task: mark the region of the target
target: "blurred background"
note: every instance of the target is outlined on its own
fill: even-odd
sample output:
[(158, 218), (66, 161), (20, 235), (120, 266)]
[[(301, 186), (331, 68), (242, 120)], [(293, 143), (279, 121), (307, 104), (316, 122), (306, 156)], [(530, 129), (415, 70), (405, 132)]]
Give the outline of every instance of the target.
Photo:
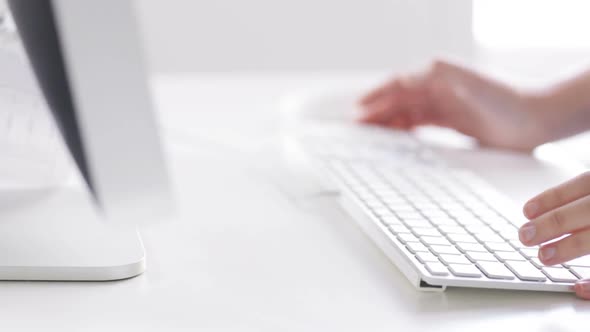
[(251, 0), (247, 1), (229, 0), (204, 1), (198, 0), (139, 0), (137, 4), (153, 71), (161, 72), (198, 71), (289, 71), (299, 70), (320, 71), (394, 70), (420, 65), (437, 55), (450, 55), (480, 63), (490, 63), (509, 69), (537, 75), (557, 71), (562, 72), (587, 63), (590, 53), (590, 22), (586, 16), (590, 9), (590, 2), (582, 0), (374, 0), (341, 1), (337, 0)]
[(147, 43), (150, 49), (154, 69), (161, 71), (203, 70), (207, 71), (230, 70), (359, 70), (388, 68), (392, 65), (413, 63), (436, 50), (442, 50), (462, 53), (471, 52), (471, 1), (364, 0), (360, 1), (319, 0), (256, 0), (242, 1), (230, 0), (208, 1), (175, 0), (167, 1), (149, 0), (137, 2), (144, 23), (157, 22), (161, 24), (143, 24)]
[[(588, 63), (590, 56), (590, 21), (585, 18), (590, 9), (590, 2), (582, 0), (493, 0), (362, 0), (351, 1), (329, 0), (251, 0), (247, 1), (229, 0), (204, 1), (200, 0), (135, 0), (147, 50), (150, 67), (155, 73), (254, 71), (394, 71), (422, 65), (436, 55), (452, 56), (468, 61), (532, 75), (544, 75), (567, 72)], [(4, 12), (4, 0), (0, 0), (0, 11)], [(12, 25), (3, 20), (3, 26)]]

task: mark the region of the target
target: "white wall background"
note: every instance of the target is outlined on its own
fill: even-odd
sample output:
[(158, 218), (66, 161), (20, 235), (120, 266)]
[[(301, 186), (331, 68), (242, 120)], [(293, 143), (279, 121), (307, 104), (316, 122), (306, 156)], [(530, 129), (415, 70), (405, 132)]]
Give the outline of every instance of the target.
[(396, 67), (417, 64), (437, 53), (470, 54), (472, 41), (471, 28), (471, 0), (184, 0), (136, 0), (151, 65), (155, 71), (164, 72), (193, 71), (278, 70), (342, 70), (391, 69)]
[[(420, 65), (436, 55), (449, 54), (486, 64), (499, 64), (509, 70), (530, 73), (550, 72), (590, 65), (590, 21), (586, 19), (590, 3), (586, 0), (326, 0), (129, 0), (135, 1), (150, 65), (155, 72), (225, 71), (288, 71), (305, 70), (312, 71), (397, 70)], [(0, 12), (4, 7), (5, 0), (0, 0)]]

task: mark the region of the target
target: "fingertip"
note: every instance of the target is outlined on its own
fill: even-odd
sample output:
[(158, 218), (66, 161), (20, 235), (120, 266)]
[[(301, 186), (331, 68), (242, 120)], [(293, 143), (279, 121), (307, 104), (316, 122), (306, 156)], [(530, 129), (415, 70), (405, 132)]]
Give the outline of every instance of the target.
[(382, 105), (376, 105), (374, 102), (369, 104), (361, 106), (361, 107), (356, 117), (356, 122), (366, 123), (379, 122), (378, 120), (383, 116), (382, 114), (384, 111)]
[(376, 117), (374, 114), (370, 113), (365, 113), (367, 114), (362, 114), (357, 117), (356, 120), (356, 121), (361, 123), (368, 124), (376, 123), (379, 121), (376, 121)]
[(530, 219), (537, 217), (540, 207), (539, 203), (534, 200), (532, 200), (528, 202), (523, 206), (523, 212), (524, 216)]
[(558, 257), (557, 249), (555, 246), (551, 245), (544, 245), (539, 249), (538, 256), (539, 260), (544, 264), (548, 266), (555, 265), (562, 262), (559, 260), (563, 260)]
[(391, 115), (388, 111), (380, 109), (370, 109), (364, 114), (362, 114), (357, 117), (357, 121), (361, 123), (367, 124), (380, 125), (387, 125), (391, 116)]
[(529, 246), (531, 246), (535, 244), (531, 243), (534, 239), (537, 232), (535, 224), (531, 222), (528, 222), (521, 226), (518, 231), (519, 239), (524, 245)]
[(355, 117), (355, 122), (362, 123), (366, 123), (368, 122), (366, 116), (362, 115)]
[(366, 106), (375, 98), (371, 98), (374, 97), (370, 94), (368, 94), (364, 96), (357, 100), (357, 104), (361, 106)]
[(362, 105), (368, 105), (376, 101), (382, 97), (385, 91), (384, 87), (380, 87), (378, 88), (373, 90), (363, 96), (359, 99), (359, 103)]
[(398, 86), (397, 81), (393, 81), (382, 85), (372, 90), (368, 93), (361, 97), (359, 101), (361, 105), (367, 106), (370, 104), (374, 103), (380, 99), (385, 95), (389, 94), (389, 90), (394, 90)]
[(587, 280), (581, 280), (576, 283), (574, 287), (575, 292), (578, 297), (582, 299), (589, 300), (590, 300), (590, 279), (585, 279)]

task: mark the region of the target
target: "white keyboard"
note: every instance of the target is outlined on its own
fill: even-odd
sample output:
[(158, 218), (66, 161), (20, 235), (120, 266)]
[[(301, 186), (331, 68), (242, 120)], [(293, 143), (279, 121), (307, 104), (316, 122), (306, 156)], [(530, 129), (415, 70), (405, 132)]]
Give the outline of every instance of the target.
[(320, 158), (322, 166), (341, 189), (344, 209), (348, 210), (365, 231), (401, 270), (415, 286), (427, 290), (444, 289), (448, 286), (515, 289), (549, 291), (572, 291), (572, 284), (582, 278), (590, 278), (590, 256), (577, 259), (562, 265), (545, 266), (538, 260), (538, 247), (525, 247), (518, 239), (518, 226), (527, 221), (520, 214), (520, 209), (511, 205), (509, 201), (476, 175), (465, 171), (452, 170), (445, 167), (424, 166), (400, 167), (390, 163), (370, 162), (324, 156)]

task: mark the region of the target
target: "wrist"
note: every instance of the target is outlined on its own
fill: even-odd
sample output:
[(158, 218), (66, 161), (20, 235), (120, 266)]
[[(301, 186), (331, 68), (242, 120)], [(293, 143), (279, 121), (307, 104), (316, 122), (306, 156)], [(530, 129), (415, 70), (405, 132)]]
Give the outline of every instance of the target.
[(549, 88), (532, 93), (527, 97), (531, 106), (530, 108), (535, 115), (536, 125), (541, 133), (545, 136), (545, 141), (550, 141), (559, 139), (574, 135), (590, 129), (590, 92), (590, 86), (587, 87), (579, 85), (569, 84), (566, 83), (553, 86)]

